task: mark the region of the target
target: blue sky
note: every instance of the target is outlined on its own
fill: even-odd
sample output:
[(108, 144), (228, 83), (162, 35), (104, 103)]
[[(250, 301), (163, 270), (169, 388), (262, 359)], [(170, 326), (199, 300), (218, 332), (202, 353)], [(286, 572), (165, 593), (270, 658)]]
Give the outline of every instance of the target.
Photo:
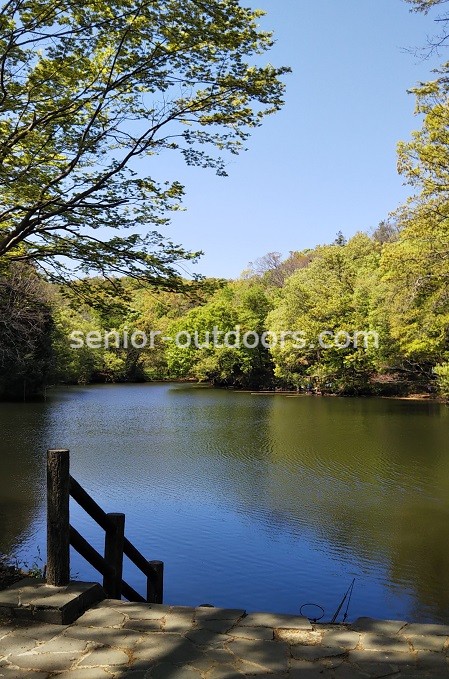
[(262, 27), (273, 29), (277, 42), (267, 58), (274, 65), (290, 65), (294, 72), (286, 78), (286, 105), (280, 113), (269, 118), (250, 138), (247, 152), (231, 159), (227, 178), (217, 177), (212, 170), (185, 167), (171, 155), (158, 158), (158, 179), (179, 179), (186, 187), (185, 212), (176, 214), (166, 233), (186, 247), (206, 251), (198, 265), (187, 268), (210, 276), (237, 277), (250, 261), (271, 251), (278, 251), (284, 254), (333, 240), (339, 229), (347, 236), (372, 229), (405, 199), (409, 192), (396, 172), (396, 144), (401, 139), (408, 139), (412, 130), (421, 126), (414, 114), (414, 97), (406, 91), (421, 80), (429, 80), (438, 61), (421, 60), (406, 50), (425, 44), (427, 35), (434, 31), (433, 17), (410, 13), (408, 4), (400, 0), (255, 0), (250, 4), (267, 10)]

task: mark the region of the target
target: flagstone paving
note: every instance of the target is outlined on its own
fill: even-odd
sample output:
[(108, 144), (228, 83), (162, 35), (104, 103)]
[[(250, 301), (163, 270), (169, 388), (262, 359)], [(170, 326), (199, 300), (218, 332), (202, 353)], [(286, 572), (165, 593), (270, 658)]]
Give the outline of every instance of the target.
[(0, 678), (9, 679), (112, 679), (241, 679), (245, 676), (261, 679), (380, 679), (384, 677), (416, 679), (449, 678), (449, 627), (361, 618), (351, 625), (331, 625), (311, 624), (307, 619), (297, 616), (256, 613), (207, 607), (194, 608), (128, 603), (107, 599), (88, 611), (71, 625), (58, 625), (14, 619), (0, 622)]

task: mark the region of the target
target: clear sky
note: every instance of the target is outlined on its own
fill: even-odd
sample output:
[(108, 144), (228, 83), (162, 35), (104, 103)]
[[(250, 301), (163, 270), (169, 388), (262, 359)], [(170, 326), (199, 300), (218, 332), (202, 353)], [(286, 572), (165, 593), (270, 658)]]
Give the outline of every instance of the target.
[(400, 0), (254, 0), (250, 3), (267, 11), (262, 26), (274, 30), (276, 43), (266, 60), (276, 65), (290, 65), (294, 73), (285, 77), (287, 87), (285, 108), (270, 118), (249, 139), (247, 152), (231, 159), (227, 178), (216, 177), (213, 170), (186, 167), (171, 154), (158, 157), (157, 179), (179, 179), (186, 187), (185, 212), (176, 214), (166, 233), (186, 247), (206, 251), (197, 266), (188, 268), (210, 276), (237, 277), (250, 261), (275, 250), (286, 256), (289, 252), (332, 241), (339, 229), (347, 236), (372, 229), (406, 198), (409, 192), (396, 172), (396, 142), (408, 138), (412, 130), (420, 127), (419, 119), (414, 116), (414, 97), (406, 92), (418, 82), (432, 78), (431, 70), (439, 62), (421, 60), (406, 50), (424, 45), (428, 34), (434, 31), (433, 17), (410, 13), (408, 4)]

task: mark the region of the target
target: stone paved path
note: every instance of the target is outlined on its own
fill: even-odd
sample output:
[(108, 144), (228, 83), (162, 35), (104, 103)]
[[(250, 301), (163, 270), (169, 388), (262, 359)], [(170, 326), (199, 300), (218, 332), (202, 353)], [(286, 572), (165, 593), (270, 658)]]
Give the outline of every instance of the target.
[(106, 600), (87, 612), (72, 625), (66, 626), (5, 620), (0, 623), (0, 677), (7, 679), (45, 679), (50, 676), (62, 679), (240, 679), (245, 675), (263, 679), (354, 679), (390, 677), (417, 679), (449, 677), (449, 626), (409, 624), (396, 621), (377, 621), (363, 617), (350, 626), (312, 625), (303, 617), (257, 613), (246, 615), (244, 611), (212, 608), (192, 608), (137, 604)]

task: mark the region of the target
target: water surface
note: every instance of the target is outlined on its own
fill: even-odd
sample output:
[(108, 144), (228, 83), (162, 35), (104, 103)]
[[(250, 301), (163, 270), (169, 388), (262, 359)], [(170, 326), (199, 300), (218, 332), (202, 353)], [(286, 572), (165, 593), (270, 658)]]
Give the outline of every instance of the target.
[[(107, 511), (125, 511), (128, 536), (148, 558), (166, 562), (165, 602), (189, 605), (212, 603), (218, 606), (297, 613), (302, 604), (311, 601), (323, 606), (330, 620), (353, 577), (356, 581), (348, 619), (363, 615), (447, 623), (449, 612), (449, 409), (439, 404), (395, 400), (273, 396), (245, 394), (181, 384), (152, 384), (63, 388), (54, 390), (44, 404), (0, 404), (1, 459), (0, 498), (0, 550), (32, 563), (39, 549), (45, 553), (45, 449), (53, 447), (70, 447), (72, 474)], [(73, 525), (101, 551), (102, 533), (74, 502), (71, 509)], [(73, 553), (71, 570), (81, 579), (99, 579), (82, 558)], [(145, 592), (144, 578), (128, 562), (125, 566), (126, 579), (139, 591)]]

